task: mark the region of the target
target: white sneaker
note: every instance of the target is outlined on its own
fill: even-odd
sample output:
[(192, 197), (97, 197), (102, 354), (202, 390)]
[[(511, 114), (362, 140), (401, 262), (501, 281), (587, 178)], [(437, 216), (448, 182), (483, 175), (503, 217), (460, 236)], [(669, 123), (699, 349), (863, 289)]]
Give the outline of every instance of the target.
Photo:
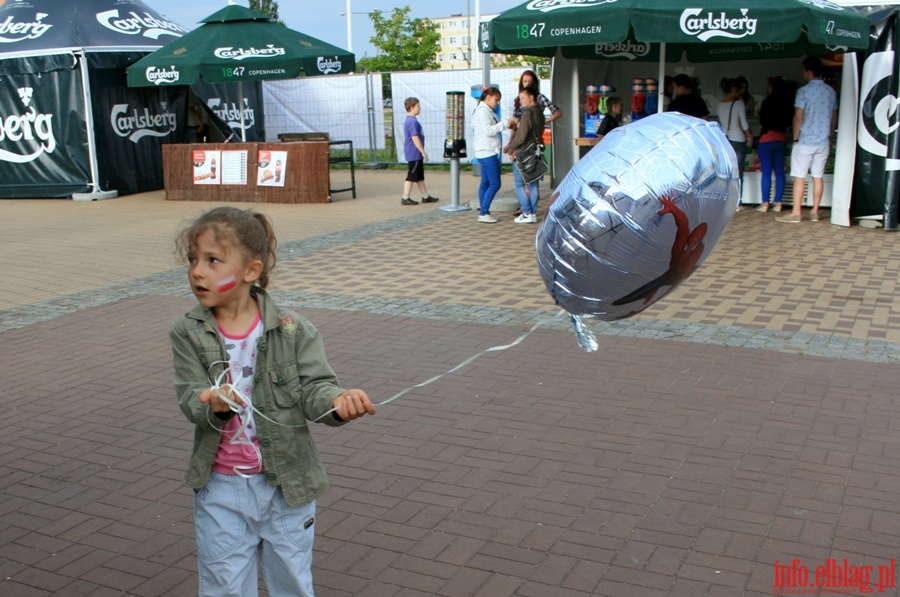
[(529, 223), (535, 223), (536, 225), (537, 221), (536, 214), (531, 214), (529, 217)]
[(514, 219), (514, 222), (519, 224), (530, 223), (535, 223), (536, 221), (535, 216), (531, 214), (527, 214), (527, 215), (523, 213)]
[(487, 215), (479, 215), (478, 220), (478, 222), (487, 223), (496, 223), (498, 220), (494, 216), (490, 214), (485, 214)]

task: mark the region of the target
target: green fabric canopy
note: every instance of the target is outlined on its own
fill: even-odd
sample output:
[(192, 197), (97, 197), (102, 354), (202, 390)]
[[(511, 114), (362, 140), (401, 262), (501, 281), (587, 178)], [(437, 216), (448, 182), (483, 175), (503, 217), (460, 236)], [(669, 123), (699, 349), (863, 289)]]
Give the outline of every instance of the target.
[(553, 56), (560, 48), (564, 56), (571, 58), (619, 59), (659, 61), (659, 43), (666, 43), (666, 61), (677, 61), (686, 51), (689, 60), (696, 62), (819, 55), (866, 49), (869, 43), (869, 19), (825, 0), (721, 0), (704, 4), (691, 0), (531, 0), (504, 12), (482, 26), (480, 44), (481, 52)]
[(355, 57), (352, 53), (276, 23), (267, 16), (239, 5), (229, 5), (203, 20), (201, 26), (177, 39), (135, 63), (126, 70), (128, 86), (190, 85), (201, 79), (213, 83), (297, 78), (302, 73), (307, 76), (346, 73), (355, 71)]

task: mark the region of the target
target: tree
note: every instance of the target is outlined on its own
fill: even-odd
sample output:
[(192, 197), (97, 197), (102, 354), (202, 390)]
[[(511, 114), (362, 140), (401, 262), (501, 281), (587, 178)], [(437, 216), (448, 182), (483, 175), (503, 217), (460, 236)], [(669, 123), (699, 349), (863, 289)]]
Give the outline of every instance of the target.
[(370, 42), (380, 51), (377, 56), (356, 61), (359, 68), (374, 72), (386, 72), (420, 70), (438, 70), (439, 64), (435, 58), (439, 50), (438, 42), (440, 38), (437, 25), (426, 19), (409, 18), (410, 6), (394, 8), (389, 17), (379, 10), (372, 11), (369, 15), (376, 31)]
[(279, 5), (277, 1), (271, 0), (249, 0), (249, 8), (256, 11), (269, 16), (276, 22), (285, 26), (285, 24), (279, 17), (278, 9)]
[(550, 70), (551, 58), (547, 57), (518, 55), (505, 55), (493, 54), (491, 57), (491, 66), (499, 68), (520, 66), (529, 68), (538, 74), (539, 78), (546, 79), (550, 77)]

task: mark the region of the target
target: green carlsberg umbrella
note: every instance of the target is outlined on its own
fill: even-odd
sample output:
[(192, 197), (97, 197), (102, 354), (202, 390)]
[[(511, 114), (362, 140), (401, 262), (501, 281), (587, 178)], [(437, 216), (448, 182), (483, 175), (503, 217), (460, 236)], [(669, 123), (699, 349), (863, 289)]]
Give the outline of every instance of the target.
[[(738, 58), (769, 58), (778, 55), (816, 55), (868, 48), (869, 22), (864, 16), (824, 0), (722, 0), (699, 2), (692, 0), (532, 0), (504, 12), (482, 26), (480, 44), (481, 52), (553, 56), (559, 48), (565, 56), (605, 58), (610, 49), (614, 51), (660, 43), (670, 44), (666, 56), (686, 50), (689, 58), (696, 61)], [(747, 49), (735, 54), (738, 45)]]
[(267, 16), (238, 5), (229, 5), (203, 20), (203, 25), (175, 40), (127, 68), (128, 86), (190, 85), (201, 79), (213, 83), (295, 78), (303, 74), (309, 76), (352, 72), (355, 68), (355, 59), (352, 53), (293, 30), (274, 22)]

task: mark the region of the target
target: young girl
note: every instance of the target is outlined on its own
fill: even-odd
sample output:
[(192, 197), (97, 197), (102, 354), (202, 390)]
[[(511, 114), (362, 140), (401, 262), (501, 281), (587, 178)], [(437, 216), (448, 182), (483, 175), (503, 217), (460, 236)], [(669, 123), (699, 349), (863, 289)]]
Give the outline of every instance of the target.
[(623, 99), (617, 96), (610, 96), (607, 101), (607, 112), (597, 131), (598, 143), (610, 132), (621, 125), (620, 120), (623, 110)]
[(184, 483), (195, 490), (194, 513), (198, 552), (200, 595), (257, 595), (257, 554), (270, 595), (314, 596), (311, 571), (316, 498), (327, 488), (327, 479), (306, 422), (319, 421), (334, 426), (376, 412), (364, 390), (342, 390), (326, 360), (322, 340), (315, 328), (300, 315), (277, 307), (265, 291), (275, 259), (276, 240), (268, 217), (229, 206), (210, 210), (182, 232), (176, 242), (177, 254), (187, 261), (189, 284), (200, 305), (175, 321), (168, 332), (174, 353), (175, 385), (182, 412), (195, 426), (193, 451)]
[[(542, 113), (548, 111), (550, 113), (546, 118), (545, 123), (549, 123), (562, 117), (563, 115), (561, 109), (548, 98), (544, 94), (540, 93), (540, 80), (533, 70), (525, 70), (520, 76), (518, 88), (519, 92), (526, 88), (534, 88), (536, 103)], [(524, 108), (518, 96), (514, 99), (514, 106), (513, 117), (517, 120), (521, 118), (522, 112)]]
[(514, 118), (506, 120), (499, 120), (496, 115), (495, 110), (501, 99), (501, 92), (492, 86), (482, 89), (482, 94), (473, 114), (472, 125), (474, 132), (474, 144), (473, 152), (480, 165), (481, 171), (481, 182), (479, 188), (479, 203), (480, 207), (478, 222), (487, 223), (495, 223), (499, 220), (490, 213), (490, 206), (501, 185), (501, 173), (500, 154), (502, 147), (500, 134), (516, 122)]
[[(523, 109), (515, 132), (505, 150), (514, 161), (516, 156), (516, 151), (526, 146), (533, 142), (539, 144), (544, 130), (545, 118), (537, 104), (536, 91), (530, 87), (525, 87), (519, 94), (518, 100)], [(514, 219), (514, 223), (536, 223), (537, 205), (539, 198), (539, 179), (526, 184), (518, 168), (514, 165), (514, 184), (521, 211), (520, 215)]]

